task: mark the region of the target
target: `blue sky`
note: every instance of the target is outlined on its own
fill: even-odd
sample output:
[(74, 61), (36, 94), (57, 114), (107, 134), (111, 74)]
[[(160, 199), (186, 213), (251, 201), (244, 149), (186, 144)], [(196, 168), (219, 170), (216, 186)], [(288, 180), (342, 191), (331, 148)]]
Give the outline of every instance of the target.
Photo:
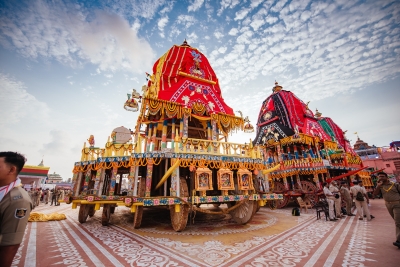
[[(181, 44), (185, 38), (191, 46), (198, 48), (207, 56), (219, 79), (225, 102), (235, 110), (241, 110), (255, 124), (262, 101), (270, 95), (275, 80), (287, 90), (292, 91), (305, 102), (310, 101), (309, 107), (315, 112), (316, 107), (325, 116), (330, 117), (344, 130), (348, 130), (347, 137), (355, 143), (356, 133), (371, 145), (386, 146), (393, 140), (400, 140), (400, 25), (400, 1), (373, 1), (244, 1), (234, 0), (212, 1), (203, 0), (177, 1), (148, 0), (138, 1), (66, 1), (0, 1), (0, 150), (20, 151), (28, 157), (28, 164), (37, 165), (43, 157), (45, 164), (64, 178), (70, 177), (74, 162), (79, 160), (82, 145), (91, 134), (95, 135), (96, 145), (103, 147), (112, 130), (118, 126), (134, 127), (138, 115), (122, 109), (127, 94), (133, 88), (140, 89), (145, 82), (145, 72), (151, 72), (154, 62), (174, 44)], [(247, 142), (256, 135), (239, 133), (229, 139), (234, 142)]]

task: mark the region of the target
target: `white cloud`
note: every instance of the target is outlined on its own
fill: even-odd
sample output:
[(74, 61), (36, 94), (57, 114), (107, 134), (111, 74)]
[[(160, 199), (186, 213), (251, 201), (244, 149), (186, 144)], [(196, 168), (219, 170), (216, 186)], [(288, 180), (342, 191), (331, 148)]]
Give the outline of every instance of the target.
[(49, 107), (44, 103), (38, 100), (34, 96), (27, 92), (24, 84), (0, 72), (0, 123), (1, 127), (6, 127), (11, 125), (16, 124), (22, 120), (27, 118), (35, 120), (45, 120), (48, 118), (50, 111)]
[(240, 0), (223, 0), (220, 2), (221, 8), (218, 10), (217, 15), (220, 16), (222, 14), (225, 9), (230, 8), (232, 9), (236, 7), (240, 2)]
[(187, 37), (187, 40), (189, 44), (193, 43), (197, 43), (198, 37), (196, 34), (197, 33), (191, 32), (193, 33), (189, 33)]
[(239, 30), (236, 28), (232, 28), (228, 33), (229, 35), (236, 36), (238, 34)]
[[(132, 9), (132, 15), (135, 17), (142, 17), (147, 19), (151, 19), (152, 18), (158, 13), (158, 9), (162, 6), (163, 6), (167, 3), (168, 5), (161, 10), (161, 12), (166, 12), (171, 10), (172, 8), (172, 1), (160, 0), (142, 0), (138, 1), (128, 1), (128, 3), (121, 8), (125, 7), (129, 9)], [(119, 2), (121, 1), (116, 1)]]
[(245, 18), (251, 10), (250, 8), (244, 8), (246, 9), (242, 9), (237, 12), (236, 12), (234, 20), (241, 20)]
[(223, 36), (224, 38), (224, 34), (222, 32), (218, 31), (216, 31), (215, 33), (214, 31), (214, 36), (218, 39), (222, 38)]
[(205, 0), (193, 0), (189, 6), (188, 7), (188, 12), (195, 11), (196, 11), (203, 5), (204, 1)]
[(176, 20), (177, 25), (178, 24), (181, 24), (185, 25), (185, 28), (188, 28), (193, 25), (196, 21), (195, 17), (187, 15), (179, 15)]
[(98, 10), (89, 14), (78, 5), (60, 4), (55, 4), (38, 1), (31, 1), (29, 5), (19, 9), (18, 12), (11, 12), (2, 17), (2, 22), (0, 43), (9, 47), (13, 46), (22, 55), (28, 58), (53, 58), (58, 61), (79, 68), (83, 62), (90, 62), (99, 66), (99, 70), (108, 70), (115, 71), (119, 69), (124, 69), (135, 72), (140, 72), (152, 64), (154, 53), (147, 41), (138, 37), (137, 33), (126, 20), (116, 14)]
[(159, 33), (162, 38), (165, 38), (164, 29), (168, 22), (168, 17), (161, 17), (163, 18), (159, 19), (157, 25), (160, 32), (161, 33)]
[(274, 6), (272, 8), (271, 6), (271, 11), (275, 12), (279, 12), (285, 5), (287, 2), (287, 0), (278, 0)]
[(224, 47), (220, 47), (218, 50), (219, 53), (223, 54), (227, 51), (227, 47), (225, 45)]

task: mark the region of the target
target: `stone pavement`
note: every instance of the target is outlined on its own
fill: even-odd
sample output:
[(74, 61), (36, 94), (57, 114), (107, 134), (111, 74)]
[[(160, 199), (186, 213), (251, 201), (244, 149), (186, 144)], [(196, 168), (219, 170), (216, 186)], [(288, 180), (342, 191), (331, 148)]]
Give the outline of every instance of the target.
[(228, 266), (382, 266), (386, 267), (399, 266), (400, 249), (392, 245), (395, 237), (395, 229), (393, 220), (388, 213), (381, 199), (371, 200), (371, 212), (376, 218), (371, 221), (361, 221), (354, 217), (348, 217), (335, 222), (316, 220), (315, 210), (310, 210), (308, 214), (303, 213), (298, 217), (291, 216), (291, 209), (271, 210), (264, 207), (256, 214), (252, 222), (246, 225), (237, 225), (231, 220), (229, 215), (208, 215), (196, 213), (193, 224), (189, 224), (185, 230), (179, 233), (174, 232), (170, 225), (168, 211), (164, 209), (151, 209), (145, 210), (141, 229), (132, 229), (133, 216), (126, 207), (118, 207), (112, 216), (110, 226), (104, 227), (100, 224), (101, 210), (83, 224), (77, 221), (78, 211), (63, 203), (57, 207), (42, 204), (33, 211), (46, 213), (59, 212), (67, 215), (67, 220), (48, 222), (33, 222), (28, 224), (24, 240), (13, 262), (13, 266)]

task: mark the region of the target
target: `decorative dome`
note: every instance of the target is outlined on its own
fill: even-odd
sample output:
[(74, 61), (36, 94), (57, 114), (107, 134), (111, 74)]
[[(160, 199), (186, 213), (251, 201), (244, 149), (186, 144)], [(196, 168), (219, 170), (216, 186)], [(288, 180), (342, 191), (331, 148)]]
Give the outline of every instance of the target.
[(222, 97), (219, 82), (213, 69), (209, 63), (207, 58), (197, 49), (190, 46), (185, 40), (182, 45), (175, 45), (156, 61), (153, 67), (153, 73), (150, 77), (147, 89), (144, 94), (144, 98), (150, 98), (177, 103), (190, 108), (197, 109), (201, 106), (205, 108), (209, 114), (216, 113), (221, 113), (234, 116), (234, 112), (224, 101)]
[(333, 141), (337, 143), (336, 147), (352, 154), (355, 154), (351, 147), (342, 130), (330, 117), (322, 117), (322, 114), (316, 110), (315, 116), (308, 106), (309, 102), (305, 103), (301, 100), (292, 92), (284, 90), (275, 81), (275, 86), (271, 95), (263, 102), (259, 115), (257, 123), (257, 134), (254, 143), (263, 145), (267, 143), (273, 143), (281, 139), (288, 137), (298, 138), (300, 134), (316, 137), (322, 142), (329, 141)]
[(362, 140), (357, 136), (357, 140), (354, 145), (354, 150), (362, 150), (367, 149), (372, 147), (367, 144), (369, 143), (367, 143)]
[(290, 91), (282, 90), (283, 87), (276, 82), (272, 93), (263, 103), (259, 115), (257, 123), (257, 135), (255, 140), (255, 144), (263, 144), (272, 139), (276, 141), (280, 139), (300, 133), (304, 133), (313, 136), (317, 136), (322, 140), (331, 140), (330, 136), (326, 134), (318, 122), (313, 113), (303, 101), (298, 98)]

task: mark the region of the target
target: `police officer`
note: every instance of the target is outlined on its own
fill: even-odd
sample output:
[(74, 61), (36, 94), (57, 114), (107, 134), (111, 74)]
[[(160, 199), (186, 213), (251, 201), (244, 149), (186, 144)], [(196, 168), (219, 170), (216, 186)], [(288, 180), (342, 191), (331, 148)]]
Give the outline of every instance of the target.
[(12, 152), (0, 152), (0, 260), (0, 266), (11, 266), (14, 257), (22, 241), (29, 216), (33, 206), (29, 195), (22, 187), (21, 180), (17, 177), (24, 165), (26, 160), (24, 156), (18, 153)]

